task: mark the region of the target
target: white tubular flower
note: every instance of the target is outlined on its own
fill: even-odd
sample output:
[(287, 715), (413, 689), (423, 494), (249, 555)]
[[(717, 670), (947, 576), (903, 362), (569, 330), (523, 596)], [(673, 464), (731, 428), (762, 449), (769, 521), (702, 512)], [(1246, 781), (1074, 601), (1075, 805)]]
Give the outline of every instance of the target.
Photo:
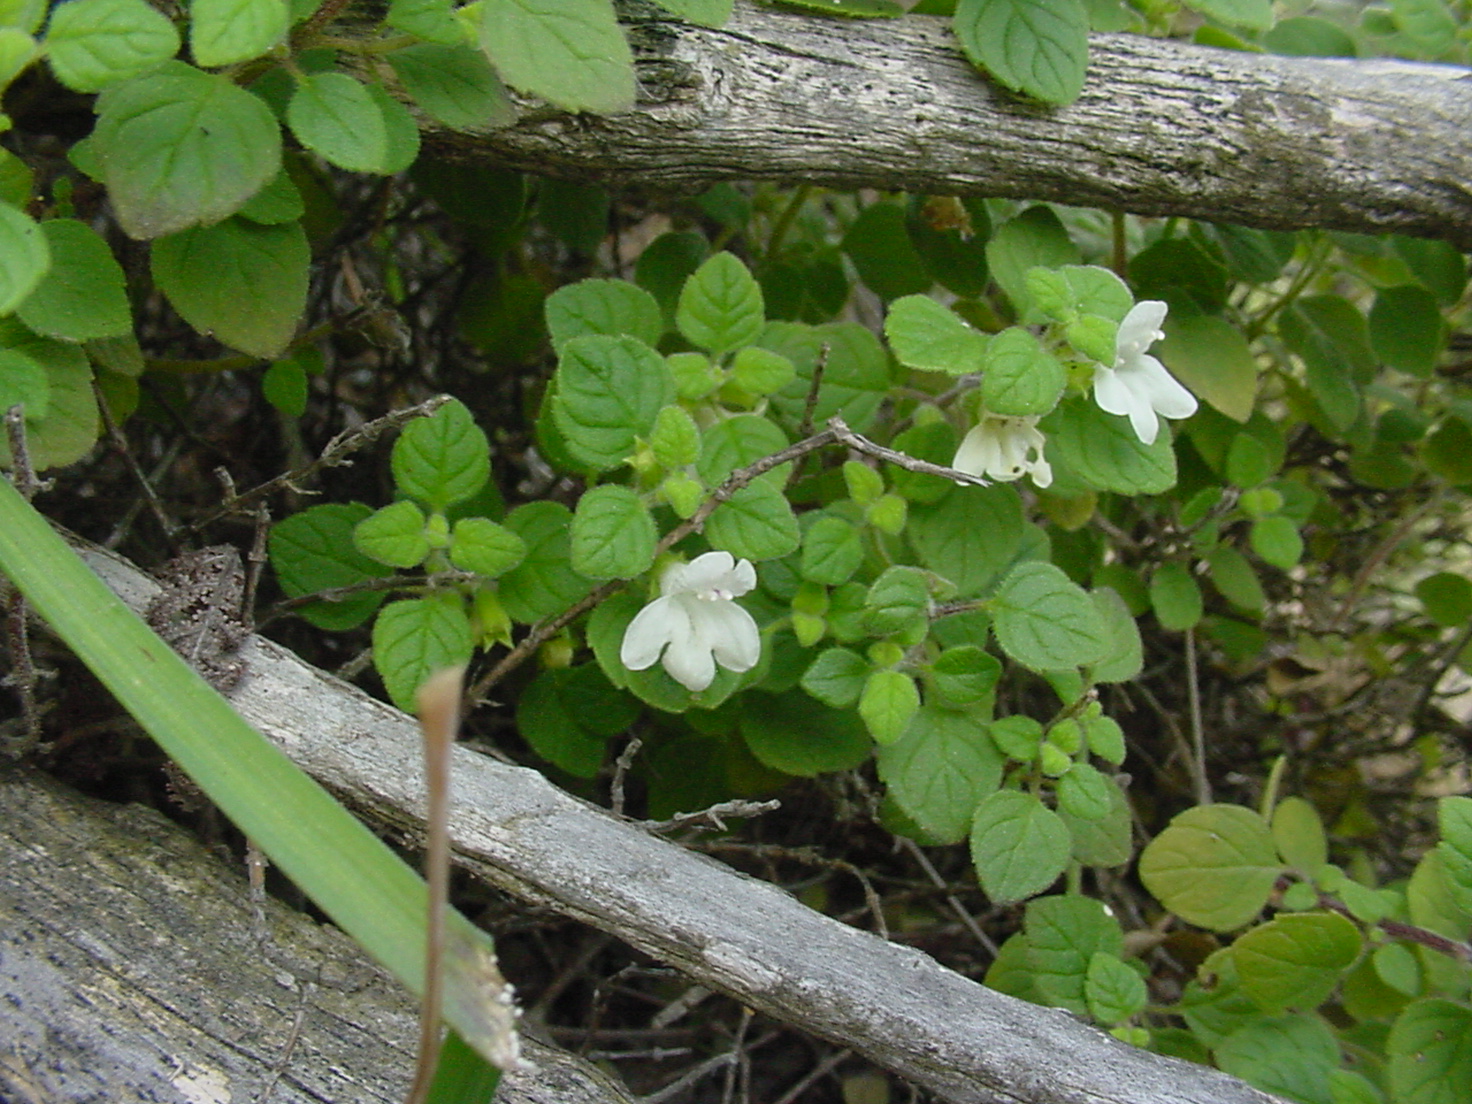
[(1037, 428), (1038, 416), (1009, 417), (984, 413), (980, 422), (967, 433), (956, 454), (951, 467), (969, 474), (1005, 482), (1014, 481), (1028, 474), (1038, 488), (1047, 488), (1052, 482), (1052, 469), (1044, 456), (1045, 436)]
[(621, 646), (620, 659), (629, 670), (644, 670), (663, 657), (663, 664), (669, 675), (693, 692), (706, 689), (715, 677), (715, 663), (735, 672), (749, 671), (760, 659), (761, 645), (758, 627), (750, 614), (732, 600), (751, 591), (756, 584), (756, 572), (748, 560), (737, 561), (725, 550), (704, 553), (687, 564), (671, 564), (660, 577), (661, 596), (644, 607), (627, 627)]
[(1158, 415), (1174, 419), (1189, 417), (1197, 408), (1196, 398), (1170, 375), (1159, 361), (1145, 352), (1150, 345), (1164, 336), (1160, 328), (1167, 313), (1167, 304), (1159, 301), (1143, 301), (1136, 304), (1119, 324), (1113, 368), (1098, 363), (1094, 375), (1094, 397), (1100, 408), (1111, 414), (1127, 415), (1137, 436), (1146, 445), (1153, 444), (1158, 434)]

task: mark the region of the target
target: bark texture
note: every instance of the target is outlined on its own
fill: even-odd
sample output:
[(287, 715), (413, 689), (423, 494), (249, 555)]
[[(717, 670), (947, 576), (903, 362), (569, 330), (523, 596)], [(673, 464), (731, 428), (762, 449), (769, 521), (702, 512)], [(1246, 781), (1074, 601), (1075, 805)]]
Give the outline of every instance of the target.
[[(268, 899), (265, 944), (255, 940), (245, 882), (187, 833), (150, 809), (97, 803), (29, 771), (0, 775), (0, 1101), (16, 1104), (399, 1104), (408, 1086), (417, 1044), (417, 1006), (412, 997), (340, 932)], [(628, 1096), (596, 1067), (527, 1038), (523, 1049), (535, 1069), (503, 1079), (498, 1104), (630, 1104)]]
[[(839, 923), (804, 906), (781, 890), (698, 856), (562, 792), (537, 773), (458, 747), (454, 760), (452, 831), (457, 862), (499, 888), (607, 931), (750, 1007), (841, 1043), (956, 1104), (1264, 1104), (1275, 1099), (1217, 1071), (1133, 1049), (1060, 1010), (1047, 1009), (999, 994), (948, 970), (922, 953)], [(414, 841), (421, 831), (423, 785), (416, 726), (410, 717), (307, 665), (273, 642), (253, 636), (242, 651), (247, 675), (229, 695), (235, 707), (298, 763), (360, 813)], [(109, 553), (83, 548), (87, 561), (135, 609), (146, 603), (158, 585)]]
[(642, 93), (634, 111), (608, 118), (529, 108), (511, 128), (471, 133), (426, 127), (427, 139), (457, 157), (495, 160), (534, 172), (658, 188), (692, 189), (730, 178), (1020, 198), (1282, 229), (1310, 227), (1439, 237), (1472, 250), (1472, 70), (1402, 62), (1291, 58), (1229, 51), (1127, 35), (1093, 35), (1088, 81), (1079, 100), (1063, 109), (1025, 102), (986, 80), (965, 60), (945, 20), (916, 16), (890, 21), (831, 20), (740, 4), (725, 29), (701, 28), (651, 13), (629, 19)]

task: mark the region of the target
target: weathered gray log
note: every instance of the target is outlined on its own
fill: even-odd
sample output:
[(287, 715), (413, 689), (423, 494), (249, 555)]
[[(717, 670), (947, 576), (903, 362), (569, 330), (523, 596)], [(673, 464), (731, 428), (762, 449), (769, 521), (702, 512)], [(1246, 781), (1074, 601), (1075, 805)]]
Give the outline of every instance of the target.
[(1310, 227), (1440, 237), (1472, 250), (1472, 70), (1394, 61), (1307, 59), (1229, 51), (1129, 35), (1093, 35), (1087, 84), (1077, 102), (1059, 109), (1023, 101), (986, 80), (965, 60), (945, 20), (916, 16), (890, 21), (829, 20), (740, 4), (728, 25), (718, 31), (651, 16), (631, 26), (642, 93), (634, 111), (609, 118), (533, 110), (508, 129), (476, 132), (425, 131), (430, 142), (461, 157), (491, 158), (539, 173), (677, 189), (697, 188), (719, 180), (750, 179), (1019, 198), (1283, 229)]
[[(458, 863), (499, 888), (602, 929), (755, 1009), (835, 1041), (958, 1104), (1188, 1104), (1265, 1104), (1275, 1099), (1217, 1071), (1132, 1048), (1058, 1010), (1042, 1008), (986, 989), (916, 951), (844, 925), (801, 904), (783, 891), (680, 848), (557, 789), (538, 773), (459, 747), (454, 758), (452, 834)], [(242, 650), (248, 675), (229, 696), (236, 708), (306, 770), (365, 816), (416, 841), (422, 830), (423, 790), (418, 731), (412, 719), (256, 636)], [(158, 585), (125, 562), (97, 549), (82, 549), (87, 562), (135, 609), (144, 606)]]
[[(148, 808), (105, 804), (76, 794), (41, 774), (16, 770), (0, 777), (0, 1099), (11, 1104), (136, 1104), (262, 1104), (398, 1104), (413, 1072), (418, 1015), (413, 998), (341, 933), (271, 900), (266, 902), (267, 944), (255, 940), (245, 882), (192, 836)], [(535, 1069), (503, 1079), (498, 1104), (629, 1104), (629, 1098), (600, 1071), (581, 1060), (526, 1038), (523, 1050)]]

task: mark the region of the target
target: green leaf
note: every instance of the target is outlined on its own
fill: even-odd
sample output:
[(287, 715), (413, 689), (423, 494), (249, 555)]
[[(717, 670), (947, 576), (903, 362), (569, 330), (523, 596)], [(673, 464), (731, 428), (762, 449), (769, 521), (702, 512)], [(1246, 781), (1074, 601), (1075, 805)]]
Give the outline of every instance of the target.
[(676, 312), (676, 323), (680, 332), (695, 346), (717, 356), (756, 341), (765, 324), (764, 303), (760, 286), (739, 259), (729, 253), (722, 252), (710, 257), (686, 282), (681, 292)]
[[(280, 521), (270, 530), (268, 546), (271, 563), (283, 592), (292, 599), (334, 588), (351, 586), (392, 574), (392, 569), (367, 558), (354, 546), (354, 527), (372, 513), (366, 505), (353, 503), (317, 505)], [(384, 600), (384, 592), (366, 592), (337, 601), (308, 606), (297, 611), (307, 621), (325, 630), (340, 631), (354, 627), (368, 619)]]
[(151, 263), (153, 278), (178, 313), (196, 329), (246, 353), (266, 359), (277, 357), (291, 341), (305, 307), (311, 251), (300, 223), (270, 226), (236, 218), (162, 237), (153, 244)]
[(546, 298), (545, 307), (547, 326), (555, 349), (560, 352), (569, 339), (583, 335), (630, 336), (653, 348), (664, 332), (664, 324), (659, 305), (652, 295), (637, 285), (618, 279), (585, 279), (558, 289)]
[(389, 133), (383, 114), (364, 83), (344, 73), (329, 71), (303, 75), (289, 102), (286, 119), (293, 133), (302, 144), (337, 166), (351, 171), (382, 172), (389, 156)]
[(1138, 676), (1143, 667), (1143, 645), (1138, 626), (1123, 598), (1113, 589), (1107, 586), (1091, 590), (1090, 596), (1103, 622), (1108, 643), (1105, 656), (1091, 666), (1090, 674), (1095, 683), (1118, 683), (1130, 681)]
[(1257, 31), (1263, 31), (1273, 26), (1274, 16), (1271, 0), (1184, 0), (1186, 6), (1221, 22)]
[(1441, 0), (1390, 0), (1391, 13), (1396, 27), (1430, 59), (1438, 59), (1455, 47), (1458, 34), (1458, 21)]
[(8, 204), (0, 203), (0, 315), (10, 314), (29, 297), (46, 275), (51, 263), (47, 237), (38, 224), (21, 211)]
[(262, 377), (262, 392), (267, 401), (280, 412), (290, 418), (300, 418), (305, 411), (308, 393), (308, 378), (305, 370), (297, 360), (287, 359), (272, 363)]
[(1285, 571), (1289, 570), (1298, 564), (1304, 552), (1304, 542), (1297, 526), (1292, 519), (1281, 515), (1255, 519), (1250, 528), (1249, 538), (1253, 551), (1266, 563)]
[(1106, 414), (1092, 402), (1081, 399), (1065, 400), (1041, 427), (1049, 438), (1049, 456), (1057, 471), (1060, 466), (1087, 483), (1093, 489), (1132, 495), (1160, 494), (1174, 486), (1176, 481), (1176, 460), (1169, 432), (1163, 427), (1153, 446), (1142, 444), (1126, 417)]
[(896, 203), (878, 202), (864, 208), (844, 235), (842, 247), (852, 261), (863, 283), (882, 299), (887, 301), (925, 292), (932, 286), (933, 281), (908, 233), (904, 208)]
[(476, 424), (469, 410), (457, 400), (450, 400), (428, 417), (414, 420), (404, 430), (392, 450), (391, 463), (396, 485), (401, 492), (426, 504), (434, 511), (441, 512), (451, 505), (469, 499), (483, 487), (489, 477), (489, 445), (485, 434)]
[(914, 681), (908, 674), (895, 670), (878, 670), (869, 675), (858, 703), (858, 712), (870, 734), (880, 746), (892, 744), (902, 737), (920, 706), (919, 693)]
[(1340, 1046), (1332, 1030), (1316, 1015), (1290, 1015), (1264, 1019), (1258, 1014), (1214, 1048), (1217, 1064), (1222, 1070), (1247, 1081), (1259, 1089), (1307, 1104), (1332, 1104), (1329, 1088), (1329, 1075), (1340, 1066)]
[(987, 412), (1011, 416), (1044, 415), (1055, 407), (1067, 381), (1062, 364), (1048, 352), (1030, 331), (1012, 326), (995, 335), (987, 348), (982, 386), (982, 405)]
[(982, 887), (994, 904), (1004, 905), (1033, 896), (1045, 889), (1061, 875), (1069, 860), (1071, 844), (1069, 833), (1062, 820), (1035, 795), (1011, 790), (1002, 790), (985, 797), (977, 808), (970, 838), (972, 858)]
[(267, 104), (221, 75), (207, 73), (172, 60), (149, 74), (110, 88), (100, 103), (101, 111), (90, 142), (121, 226), (131, 237), (145, 239), (218, 222), (235, 212), (279, 172), (281, 164), (280, 127)]
[(606, 754), (607, 736), (584, 727), (580, 719), (592, 715), (598, 703), (579, 699), (584, 679), (577, 676), (574, 671), (592, 671), (606, 689), (606, 696), (634, 701), (607, 683), (595, 664), (576, 669), (556, 668), (544, 670), (519, 696), (516, 707), (516, 727), (538, 755), (575, 777), (590, 779), (598, 774)]
[(829, 17), (868, 18), (898, 18), (905, 14), (906, 8), (892, 0), (780, 0), (783, 5), (820, 13)]
[(525, 560), (500, 578), (498, 592), (507, 614), (517, 621), (530, 624), (562, 612), (584, 596), (591, 588), (590, 582), (572, 569), (570, 562), (570, 539), (571, 511), (559, 503), (551, 501), (537, 501), (518, 507), (505, 517), (505, 527), (521, 538), (526, 547)]
[(425, 532), (426, 518), (415, 502), (400, 500), (375, 512), (356, 526), (353, 533), (354, 547), (371, 559), (393, 567), (412, 568), (421, 564), (431, 551)]
[(927, 618), (930, 605), (929, 583), (923, 570), (906, 565), (896, 565), (885, 570), (870, 587), (865, 598), (867, 613), (865, 624), (869, 631), (876, 635), (885, 635), (899, 631), (918, 618)]
[(927, 371), (939, 371), (960, 375), (981, 371), (987, 346), (986, 336), (968, 325), (952, 311), (925, 295), (909, 295), (895, 300), (890, 306), (884, 325), (886, 337), (897, 359), (906, 366)]
[(1240, 936), (1231, 947), (1242, 989), (1266, 1014), (1277, 1014), (1290, 1008), (1308, 1013), (1326, 999), (1362, 950), (1363, 941), (1355, 924), (1336, 913), (1287, 913)]
[(1372, 349), (1386, 366), (1424, 379), (1431, 377), (1445, 340), (1446, 330), (1436, 298), (1422, 286), (1409, 284), (1379, 289), (1369, 315), (1369, 338)]
[(655, 296), (667, 321), (673, 322), (680, 291), (686, 281), (709, 256), (709, 247), (703, 235), (693, 231), (664, 233), (641, 252), (636, 263), (634, 276), (636, 284)]
[(287, 0), (192, 0), (190, 7), (190, 45), (194, 62), (202, 67), (215, 68), (253, 59), (267, 53), (284, 37), (289, 24), (289, 8)]
[(1083, 819), (1060, 807), (1059, 815), (1069, 830), (1072, 841), (1072, 856), (1075, 861), (1090, 866), (1117, 867), (1128, 863), (1133, 853), (1133, 816), (1128, 800), (1117, 782), (1113, 778), (1107, 779), (1110, 797), (1110, 808), (1103, 818), (1092, 820)]
[(921, 564), (953, 582), (962, 597), (980, 594), (1016, 557), (1022, 544), (1023, 524), (1021, 501), (1014, 487), (998, 485), (984, 488), (952, 488), (953, 493), (935, 505), (918, 504), (911, 510), (907, 533)]
[(1234, 548), (1226, 545), (1220, 545), (1208, 555), (1209, 576), (1217, 589), (1232, 603), (1242, 609), (1252, 612), (1262, 611), (1267, 601), (1257, 575), (1246, 558)]
[(1053, 564), (1032, 561), (1019, 564), (1002, 581), (991, 603), (997, 641), (1012, 659), (1036, 671), (1046, 671), (1088, 665), (1102, 658), (1109, 642), (1102, 619), (1089, 596)]
[(812, 409), (813, 424), (821, 424), (835, 415), (842, 415), (850, 428), (863, 433), (873, 422), (882, 404), (889, 400), (892, 377), (891, 359), (876, 336), (865, 327), (851, 321), (810, 327), (793, 323), (770, 323), (762, 332), (759, 344), (788, 358), (798, 371), (797, 380), (772, 398), (772, 406), (795, 428), (806, 411), (813, 373), (827, 345), (826, 365), (821, 378), (816, 406)]
[(391, 602), (379, 612), (372, 634), (374, 664), (392, 701), (402, 709), (412, 709), (416, 692), (428, 677), (438, 670), (467, 663), (475, 647), (472, 631), (462, 603), (457, 594)]
[(1386, 1046), (1389, 1062), (1389, 1082), (1395, 1100), (1400, 1104), (1465, 1104), (1472, 1099), (1472, 1010), (1465, 1005), (1438, 997), (1413, 1002), (1401, 1012), (1392, 1028)]
[(803, 538), (800, 571), (803, 578), (809, 581), (829, 585), (837, 585), (847, 581), (861, 565), (864, 553), (858, 528), (838, 516), (828, 515), (820, 518), (809, 527)]
[(1138, 972), (1116, 956), (1097, 951), (1090, 959), (1085, 984), (1085, 995), (1089, 1014), (1101, 1024), (1115, 1024), (1129, 1019), (1143, 1010), (1148, 1000), (1148, 994), (1144, 980)]
[(1036, 267), (1052, 268), (1078, 263), (1079, 252), (1056, 214), (1048, 206), (1036, 205), (1000, 225), (987, 246), (986, 253), (993, 277), (1007, 295), (1017, 314), (1019, 322), (1041, 321), (1042, 315), (1031, 299), (1028, 289), (1027, 272)]
[(539, 97), (564, 110), (611, 114), (629, 109), (634, 103), (636, 89), (632, 55), (609, 0), (485, 0), (481, 15), (480, 44), (504, 80), (513, 87)]
[(418, 156), (420, 145), (419, 129), (417, 124), (407, 108), (391, 96), (380, 84), (367, 85), (368, 93), (383, 119), (387, 140), (384, 160), (374, 171), (387, 175), (403, 172), (412, 166)]
[(1154, 350), (1171, 373), (1195, 394), (1235, 421), (1244, 423), (1251, 415), (1256, 402), (1258, 366), (1240, 330), (1217, 315), (1188, 315), (1169, 318), (1165, 326), (1166, 337)]
[[(786, 448), (790, 442), (780, 428), (768, 418), (752, 414), (743, 414), (725, 418), (709, 428), (701, 437), (701, 450), (696, 466), (697, 473), (708, 487), (717, 487), (737, 470)], [(791, 464), (784, 464), (758, 477), (760, 481), (780, 489), (785, 486), (791, 468)]]
[(758, 481), (736, 492), (713, 512), (706, 525), (705, 533), (713, 547), (731, 552), (732, 556), (757, 561), (784, 556), (796, 549), (800, 541), (799, 526), (785, 495), (770, 483)]
[(1255, 811), (1236, 805), (1215, 804), (1197, 807), (1181, 813), (1143, 850), (1138, 869), (1146, 888), (1168, 909), (1190, 923), (1220, 932), (1232, 931), (1251, 921), (1264, 907), (1282, 869), (1269, 825)]
[(958, 706), (970, 705), (986, 701), (991, 697), (1001, 676), (1002, 669), (999, 661), (976, 645), (961, 645), (945, 649), (930, 667), (930, 677), (936, 692), (950, 704)]
[(1160, 626), (1170, 631), (1187, 631), (1199, 623), (1203, 614), (1203, 599), (1199, 585), (1188, 567), (1179, 561), (1164, 561), (1157, 566), (1152, 576), (1150, 586), (1150, 601)]
[[(423, 882), (363, 825), (237, 714), (208, 684), (122, 604), (6, 482), (0, 490), (0, 570), (10, 577), (35, 609), (223, 813), (254, 840), (293, 883), (302, 888), (329, 917), (412, 990), (423, 990), (426, 894)], [(445, 1017), (484, 1054), (506, 1053), (511, 1027), (505, 987), (486, 988), (499, 979), (489, 939), (453, 909), (446, 917), (451, 952), (446, 962)]]
[(1288, 347), (1303, 360), (1309, 391), (1335, 429), (1342, 431), (1352, 425), (1359, 415), (1361, 402), (1359, 385), (1368, 381), (1376, 366), (1376, 357), (1370, 345), (1366, 319), (1355, 306), (1339, 296), (1319, 295), (1302, 298), (1294, 303), (1279, 317), (1279, 331)]
[(510, 571), (522, 562), (527, 554), (527, 546), (520, 536), (503, 526), (482, 517), (468, 517), (456, 521), (452, 530), (448, 557), (455, 567), (489, 577), (495, 577)]
[(132, 321), (123, 272), (105, 241), (85, 223), (71, 219), (54, 219), (40, 224), (51, 256), (51, 267), (35, 291), (19, 306), (18, 315), (30, 329), (47, 336), (77, 342), (132, 333)]
[(16, 28), (0, 24), (0, 90), (6, 89), (18, 75), (28, 67), (37, 56), (39, 51), (36, 41), (27, 33)]
[(1415, 278), (1432, 292), (1443, 306), (1452, 306), (1459, 300), (1468, 283), (1469, 273), (1467, 259), (1453, 244), (1444, 241), (1394, 236), (1390, 239), (1395, 252), (1406, 264)]
[(928, 704), (919, 707), (899, 741), (880, 747), (875, 756), (879, 775), (897, 804), (938, 844), (956, 843), (966, 838), (979, 801), (997, 791), (1001, 779), (1003, 759), (973, 715)]
[(820, 654), (800, 679), (801, 687), (820, 702), (837, 709), (846, 709), (857, 702), (871, 669), (868, 660), (846, 648), (829, 648)]
[(429, 42), (449, 46), (463, 45), (471, 35), (455, 14), (454, 0), (392, 0), (384, 20), (386, 25)]
[(93, 92), (145, 73), (175, 56), (180, 46), (179, 36), (170, 20), (143, 0), (76, 0), (53, 9), (45, 40), (46, 56), (58, 80), (77, 92)]
[(796, 377), (796, 371), (792, 363), (786, 357), (757, 346), (747, 346), (737, 352), (731, 364), (731, 382), (738, 388), (756, 396), (766, 396), (781, 390), (790, 384)]
[(568, 339), (563, 345), (555, 379), (555, 392), (551, 397), (554, 421), (565, 436), (568, 450), (576, 460), (602, 471), (618, 466), (635, 451), (636, 438), (650, 434), (660, 410), (674, 398), (674, 380), (663, 358), (646, 344), (629, 336), (585, 335)]
[(1322, 822), (1316, 809), (1301, 797), (1287, 797), (1273, 809), (1271, 828), (1277, 849), (1284, 862), (1302, 874), (1309, 875), (1328, 861), (1327, 842)]
[(854, 769), (869, 758), (872, 745), (855, 712), (830, 709), (797, 689), (778, 695), (750, 692), (743, 696), (740, 730), (749, 750), (764, 765), (791, 775), (811, 777), (824, 773)]
[(45, 368), (30, 357), (12, 349), (0, 349), (0, 410), (7, 411), (16, 404), (24, 404), (26, 420), (39, 420), (44, 418), (49, 405), (50, 385)]
[(1082, 90), (1088, 62), (1088, 20), (1085, 6), (1077, 0), (958, 0), (953, 27), (965, 53), (972, 62), (988, 71), (1002, 86), (1046, 102), (1061, 105), (1073, 102)]
[(447, 127), (458, 130), (506, 126), (515, 120), (515, 110), (500, 79), (483, 52), (463, 43), (451, 44), (421, 42), (390, 53), (386, 58), (411, 98), (427, 114)]
[(705, 26), (716, 28), (722, 27), (730, 18), (733, 8), (733, 0), (658, 0), (658, 5), (690, 22)]
[(1472, 916), (1472, 798), (1458, 796), (1442, 797), (1438, 803), (1438, 818), (1442, 839), (1436, 848), (1448, 894), (1464, 912)]
[(647, 571), (653, 562), (657, 535), (653, 519), (644, 503), (635, 492), (626, 486), (609, 484), (589, 489), (579, 499), (572, 522), (570, 553), (573, 570), (593, 579), (630, 579)]
[[(87, 455), (97, 440), (100, 430), (100, 417), (93, 387), (93, 370), (81, 346), (36, 335), (12, 319), (0, 319), (0, 347), (18, 354), (43, 367), (47, 377), (46, 415), (38, 420), (27, 415), (26, 426), (31, 462), (38, 471), (73, 463)], [(0, 440), (0, 463), (9, 465), (9, 444)]]
[(287, 171), (283, 169), (242, 207), (238, 213), (240, 217), (265, 225), (275, 225), (294, 222), (302, 217), (306, 208), (301, 193)]
[(681, 406), (671, 404), (661, 409), (649, 439), (649, 444), (656, 461), (666, 470), (675, 471), (695, 462), (699, 456), (702, 443), (698, 426), (693, 417)]
[(1057, 787), (1059, 810), (1081, 821), (1102, 821), (1110, 812), (1114, 802), (1112, 781), (1088, 763), (1078, 762), (1059, 779)]
[(1116, 957), (1123, 953), (1123, 938), (1120, 926), (1099, 901), (1074, 894), (1049, 896), (1029, 902), (1026, 908), (1024, 929), (1027, 937), (1027, 960), (1040, 996), (1050, 1005), (1067, 1009), (1081, 1015), (1087, 1014), (1086, 981), (1090, 962), (1097, 953)]
[(1422, 604), (1427, 616), (1442, 626), (1453, 627), (1463, 625), (1472, 619), (1472, 580), (1461, 574), (1443, 571), (1432, 574), (1419, 581), (1415, 587), (1416, 597)]

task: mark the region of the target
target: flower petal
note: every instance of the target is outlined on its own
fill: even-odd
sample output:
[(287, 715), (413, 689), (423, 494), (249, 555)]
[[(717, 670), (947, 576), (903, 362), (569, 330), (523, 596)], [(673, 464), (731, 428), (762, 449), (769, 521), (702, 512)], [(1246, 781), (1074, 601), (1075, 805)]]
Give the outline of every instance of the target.
[(715, 664), (709, 648), (690, 641), (683, 648), (673, 643), (665, 651), (663, 665), (672, 678), (693, 692), (704, 690), (711, 684), (715, 675)]
[(1198, 404), (1194, 395), (1175, 379), (1154, 356), (1145, 355), (1140, 357), (1131, 373), (1137, 390), (1144, 391), (1148, 396), (1150, 404), (1156, 412), (1165, 417), (1175, 419), (1188, 417), (1196, 412)]
[(711, 602), (701, 613), (700, 631), (720, 665), (732, 671), (745, 672), (755, 666), (761, 655), (760, 633), (752, 614), (733, 602)]
[(1125, 367), (1142, 353), (1161, 336), (1161, 327), (1168, 311), (1168, 306), (1165, 302), (1148, 300), (1135, 304), (1120, 323), (1117, 331), (1115, 368)]
[(1107, 413), (1127, 416), (1138, 401), (1120, 373), (1103, 365), (1096, 365), (1093, 384), (1094, 397), (1097, 405)]
[(627, 626), (621, 645), (620, 660), (628, 670), (643, 670), (651, 666), (658, 660), (660, 653), (671, 640), (676, 623), (685, 621), (684, 614), (676, 608), (674, 600), (669, 597), (660, 597), (646, 605)]
[(984, 422), (978, 424), (968, 431), (957, 451), (951, 465), (956, 470), (979, 477), (986, 477), (990, 471), (990, 462), (994, 459), (996, 452), (994, 444), (986, 430)]
[(702, 554), (686, 565), (683, 580), (683, 590), (690, 594), (714, 598), (729, 598), (735, 593), (733, 588), (738, 584), (736, 562), (728, 551), (718, 550)]

